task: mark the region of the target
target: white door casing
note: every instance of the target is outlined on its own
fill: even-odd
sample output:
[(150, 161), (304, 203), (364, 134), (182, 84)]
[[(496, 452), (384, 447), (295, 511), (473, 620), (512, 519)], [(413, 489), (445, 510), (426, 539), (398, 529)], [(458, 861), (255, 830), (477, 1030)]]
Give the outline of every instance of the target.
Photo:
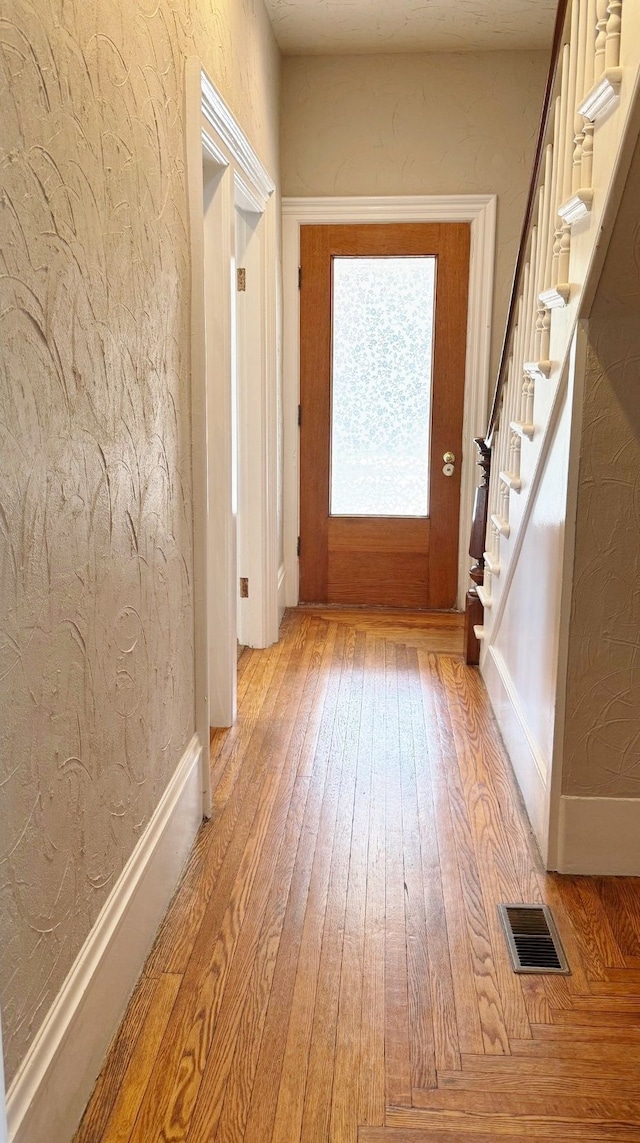
[(236, 172), (235, 179), (236, 268), (244, 270), (244, 289), (235, 292), (236, 401), (238, 432), (237, 544), (238, 558), (238, 583), (241, 577), (248, 581), (248, 598), (238, 594), (238, 639), (241, 644), (253, 647), (265, 647), (276, 640), (278, 624), (275, 578), (276, 535), (270, 478), (273, 473), (277, 437), (273, 432), (276, 412), (272, 404), (274, 388), (269, 382), (265, 349), (268, 343), (264, 291), (268, 259), (267, 238), (268, 216), (248, 196), (246, 188)]
[(468, 583), (469, 558), (468, 551), (474, 490), (478, 482), (476, 458), (470, 442), (485, 431), (489, 386), (489, 362), (497, 196), (484, 194), (448, 196), (284, 198), (282, 204), (283, 218), (283, 316), (284, 326), (283, 365), (284, 465), (284, 552), (287, 606), (295, 606), (298, 601), (299, 469), (298, 407), (299, 403), (299, 303), (298, 275), (301, 225), (409, 222), (470, 222), (471, 242), (463, 435), (464, 447), (462, 460), (457, 607), (462, 611)]
[[(277, 639), (278, 616), (277, 533), (277, 340), (276, 335), (277, 257), (274, 183), (196, 58), (187, 60), (187, 164), (192, 262), (192, 382), (194, 482), (194, 562), (196, 691), (199, 719), (211, 726), (229, 726), (235, 721), (238, 614), (237, 509), (238, 453), (246, 456), (250, 447), (257, 460), (250, 468), (251, 484), (244, 484), (242, 530), (258, 542), (260, 553), (252, 568), (254, 609), (247, 619), (247, 641), (263, 647)], [(253, 229), (252, 264), (260, 283), (254, 290), (251, 331), (254, 348), (250, 366), (240, 379), (236, 369), (236, 212), (260, 219)], [(238, 380), (244, 384), (242, 407), (237, 402)]]

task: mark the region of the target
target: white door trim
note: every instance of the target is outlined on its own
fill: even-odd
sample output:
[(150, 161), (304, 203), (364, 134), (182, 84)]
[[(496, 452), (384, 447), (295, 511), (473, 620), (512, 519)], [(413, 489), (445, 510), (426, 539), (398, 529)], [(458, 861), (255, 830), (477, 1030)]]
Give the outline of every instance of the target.
[(469, 557), (467, 553), (471, 526), (474, 490), (479, 481), (473, 438), (485, 433), (489, 386), (489, 363), (497, 197), (493, 195), (283, 198), (283, 307), (284, 329), (283, 359), (284, 471), (284, 546), (287, 606), (295, 606), (298, 601), (299, 470), (298, 437), (299, 371), (299, 302), (298, 279), (300, 228), (302, 224), (421, 222), (470, 222), (471, 242), (462, 466), (458, 590), (458, 606), (462, 611), (468, 583)]
[(234, 176), (235, 202), (236, 257), (245, 271), (245, 291), (235, 294), (238, 445), (238, 516), (237, 529), (238, 575), (248, 579), (248, 597), (237, 599), (239, 642), (252, 647), (266, 647), (278, 639), (277, 521), (276, 516), (277, 494), (277, 437), (275, 307), (266, 305), (265, 292), (270, 270), (277, 262), (273, 221), (277, 205), (273, 199), (263, 209), (259, 209), (236, 172)]
[[(191, 371), (193, 446), (195, 645), (195, 679), (198, 727), (206, 719), (207, 726), (231, 726), (236, 715), (237, 605), (236, 517), (234, 481), (235, 448), (233, 310), (235, 286), (235, 205), (264, 214), (264, 256), (262, 260), (263, 320), (261, 324), (264, 369), (255, 379), (263, 462), (259, 475), (260, 485), (250, 499), (260, 534), (269, 538), (266, 557), (261, 562), (261, 583), (254, 585), (260, 606), (258, 646), (277, 640), (278, 604), (277, 543), (277, 222), (274, 198), (275, 184), (196, 56), (186, 60), (187, 172), (192, 272)], [(210, 202), (204, 203), (203, 178), (208, 180)], [(205, 805), (208, 796), (205, 778)]]

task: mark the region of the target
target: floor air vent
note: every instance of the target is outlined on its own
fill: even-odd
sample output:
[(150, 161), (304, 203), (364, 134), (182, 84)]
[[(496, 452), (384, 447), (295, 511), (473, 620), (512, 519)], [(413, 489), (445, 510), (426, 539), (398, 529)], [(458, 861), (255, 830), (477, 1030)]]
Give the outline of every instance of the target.
[(551, 912), (546, 905), (502, 904), (498, 906), (504, 929), (515, 973), (570, 973), (566, 958)]

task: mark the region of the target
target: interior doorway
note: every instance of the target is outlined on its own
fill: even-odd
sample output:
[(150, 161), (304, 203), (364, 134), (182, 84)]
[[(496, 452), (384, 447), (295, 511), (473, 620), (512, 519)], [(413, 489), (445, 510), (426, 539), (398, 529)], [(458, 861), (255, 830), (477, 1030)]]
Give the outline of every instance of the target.
[(464, 394), (470, 229), (468, 223), (302, 226), (300, 237), (300, 601), (446, 609), (456, 604), (462, 432)]
[[(195, 679), (200, 737), (208, 740), (209, 727), (227, 727), (235, 722), (237, 703), (237, 646), (239, 606), (238, 532), (256, 539), (256, 560), (253, 545), (245, 543), (253, 561), (250, 575), (255, 614), (243, 617), (254, 646), (266, 646), (278, 638), (277, 516), (277, 284), (278, 278), (277, 217), (273, 182), (234, 117), (202, 69), (199, 59), (191, 58), (186, 67), (188, 122), (187, 158), (192, 270), (192, 319), (191, 374), (194, 525)], [(236, 264), (239, 251), (251, 267), (252, 290), (244, 309), (238, 307)], [(208, 749), (202, 771), (208, 779)], [(242, 329), (239, 360), (238, 321)]]
[(405, 223), (468, 223), (470, 227), (469, 288), (468, 298), (462, 448), (459, 460), (460, 478), (457, 608), (463, 610), (468, 581), (469, 558), (466, 552), (471, 525), (471, 515), (475, 489), (478, 483), (475, 450), (471, 445), (474, 437), (481, 434), (485, 425), (488, 396), (497, 196), (490, 194), (440, 196), (336, 197), (295, 197), (283, 199), (283, 509), (284, 601), (288, 607), (299, 603), (300, 479), (300, 428), (299, 424), (300, 384), (300, 238), (303, 226)]

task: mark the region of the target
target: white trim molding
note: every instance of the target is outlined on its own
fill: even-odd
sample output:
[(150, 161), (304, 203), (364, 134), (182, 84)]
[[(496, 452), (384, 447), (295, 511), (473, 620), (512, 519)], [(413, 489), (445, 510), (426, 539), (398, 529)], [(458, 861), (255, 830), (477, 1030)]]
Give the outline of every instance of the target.
[(544, 859), (546, 859), (547, 837), (547, 816), (546, 803), (547, 767), (531, 734), (522, 710), (516, 688), (503, 656), (495, 646), (489, 645), (483, 658), (482, 674), (518, 784), (523, 796), (526, 809)]
[(562, 873), (607, 876), (640, 876), (640, 799), (632, 798), (583, 797), (563, 795), (560, 800), (556, 870)]
[(202, 820), (201, 756), (209, 751), (194, 734), (156, 810), (114, 886), (53, 1005), (38, 1032), (8, 1092), (7, 1103), (10, 1143), (51, 1143), (72, 1138), (112, 1040), (176, 886)]
[(202, 113), (218, 136), (255, 188), (262, 200), (262, 211), (275, 189), (275, 184), (256, 154), (239, 124), (205, 72), (201, 69), (201, 101)]
[(499, 474), (499, 481), (510, 490), (518, 494), (522, 491), (522, 482), (519, 476), (517, 476), (507, 471), (501, 471)]
[[(196, 600), (196, 696), (201, 707), (206, 706), (207, 726), (231, 726), (236, 717), (237, 641), (240, 620), (246, 640), (253, 646), (267, 646), (278, 638), (277, 538), (278, 518), (278, 382), (279, 360), (278, 315), (278, 223), (275, 184), (228, 107), (195, 56), (186, 61), (186, 158), (191, 260), (191, 376), (194, 473), (194, 588)], [(246, 349), (239, 330), (235, 264), (239, 236), (252, 230), (250, 288), (241, 302), (250, 319), (251, 368), (243, 369), (239, 348)], [(238, 540), (246, 534), (257, 537), (251, 573), (251, 610), (238, 610)], [(249, 452), (252, 458), (250, 484), (245, 479), (238, 513), (239, 464)], [(251, 408), (251, 421), (237, 416), (239, 391), (243, 408)], [(203, 777), (206, 808), (210, 795), (207, 769)], [(204, 739), (203, 714), (199, 709), (198, 733)]]
[(589, 188), (581, 188), (558, 208), (558, 215), (571, 226), (588, 217), (592, 207), (593, 201), (593, 189)]
[(521, 438), (533, 439), (535, 428), (534, 424), (520, 421), (512, 421), (509, 428)]
[(571, 292), (571, 287), (569, 283), (561, 283), (539, 294), (539, 300), (547, 309), (552, 310), (566, 307), (569, 301)]
[(225, 168), (229, 166), (229, 160), (226, 154), (215, 143), (208, 132), (204, 127), (201, 131), (202, 147), (203, 154), (207, 160), (221, 168)]
[(607, 70), (582, 101), (577, 110), (580, 115), (592, 122), (602, 119), (616, 104), (619, 98), (622, 79), (622, 70), (619, 66)]
[(491, 514), (490, 521), (501, 535), (501, 536), (508, 540), (510, 536), (510, 527), (509, 522), (504, 519), (497, 514)]
[(458, 565), (458, 606), (462, 611), (468, 580), (469, 558), (467, 552), (475, 488), (479, 482), (473, 438), (483, 434), (486, 429), (497, 195), (485, 195), (283, 198), (284, 356), (284, 552), (286, 571), (286, 601), (290, 607), (298, 603), (298, 566), (297, 545), (299, 514), (298, 404), (299, 400), (299, 307), (298, 278), (300, 225), (342, 223), (349, 224), (419, 222), (469, 222), (471, 226), (465, 396)]
[(549, 379), (552, 366), (549, 360), (534, 362), (525, 362), (523, 366), (523, 372), (534, 381), (544, 381)]
[(491, 596), (486, 588), (482, 585), (478, 585), (476, 589), (478, 597), (484, 609), (491, 609), (492, 603)]

